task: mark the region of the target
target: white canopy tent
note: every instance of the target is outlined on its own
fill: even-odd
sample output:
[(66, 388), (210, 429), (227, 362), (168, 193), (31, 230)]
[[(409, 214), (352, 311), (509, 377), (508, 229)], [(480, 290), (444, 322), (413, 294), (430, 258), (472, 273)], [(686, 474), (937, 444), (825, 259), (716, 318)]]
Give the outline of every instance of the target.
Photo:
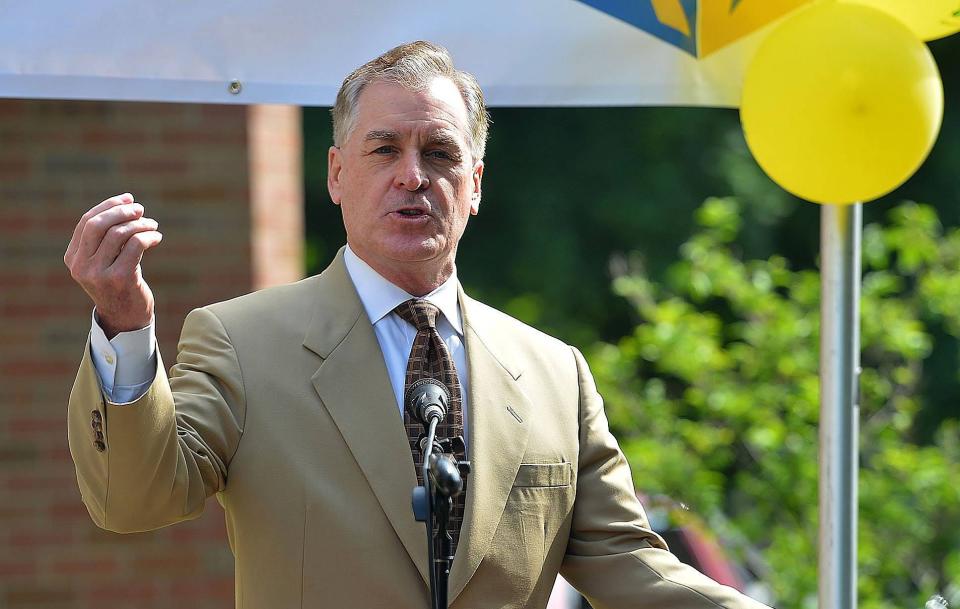
[[(236, 0), (225, 4), (171, 0), (89, 0), (79, 3), (56, 0), (35, 4), (2, 0), (0, 12), (0, 97), (260, 104), (331, 105), (344, 76), (355, 67), (395, 45), (419, 38), (449, 47), (459, 66), (477, 75), (492, 106), (672, 105), (737, 106), (745, 60), (763, 35), (757, 29), (787, 9), (808, 0), (766, 1), (769, 7), (751, 8), (756, 0), (732, 1), (746, 17), (733, 24), (739, 33), (732, 42), (707, 54), (688, 51), (698, 36), (697, 16), (683, 12), (690, 1), (652, 2), (553, 0), (491, 0), (481, 3), (368, 0), (347, 3), (324, 0)], [(726, 7), (728, 0), (709, 0)]]

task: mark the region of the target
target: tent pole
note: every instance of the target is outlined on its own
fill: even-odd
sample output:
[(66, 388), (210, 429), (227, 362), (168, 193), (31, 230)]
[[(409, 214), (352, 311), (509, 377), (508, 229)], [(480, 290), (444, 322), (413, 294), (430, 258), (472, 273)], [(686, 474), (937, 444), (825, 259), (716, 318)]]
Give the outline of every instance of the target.
[(860, 346), (859, 309), (861, 266), (862, 204), (846, 205), (823, 205), (821, 215), (821, 294), (819, 472), (819, 609), (857, 609), (857, 504)]

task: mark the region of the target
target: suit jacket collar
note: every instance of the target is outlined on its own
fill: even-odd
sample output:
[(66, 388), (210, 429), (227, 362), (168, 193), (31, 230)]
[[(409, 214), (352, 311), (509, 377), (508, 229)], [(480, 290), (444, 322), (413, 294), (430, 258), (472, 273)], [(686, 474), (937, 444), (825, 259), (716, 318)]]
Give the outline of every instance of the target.
[[(316, 279), (316, 304), (302, 344), (324, 359), (311, 380), (321, 401), (339, 429), (398, 536), (424, 580), (428, 582), (426, 533), (424, 525), (414, 520), (410, 500), (416, 477), (412, 465), (400, 456), (410, 452), (377, 338), (344, 265), (342, 249), (328, 268)], [(450, 576), (449, 595), (451, 602), (461, 593), (485, 556), (496, 531), (525, 450), (531, 417), (531, 405), (518, 383), (523, 371), (512, 347), (516, 337), (502, 315), (466, 296), (461, 289), (459, 293), (470, 381), (469, 421), (471, 473), (467, 480), (467, 498), (462, 533)]]
[(363, 308), (343, 261), (343, 249), (341, 249), (331, 264), (316, 278), (315, 291), (311, 296), (316, 302), (311, 320), (308, 325), (303, 345), (321, 357), (326, 359), (355, 325), (363, 313)]
[(417, 481), (414, 470), (400, 455), (409, 454), (409, 446), (379, 345), (372, 327), (346, 270), (342, 248), (332, 263), (317, 279), (313, 296), (317, 301), (302, 344), (324, 359), (311, 380), (322, 404), (326, 408), (362, 471), (366, 481), (425, 582), (428, 578), (426, 567), (426, 544), (424, 527), (414, 520), (411, 507), (411, 492)]

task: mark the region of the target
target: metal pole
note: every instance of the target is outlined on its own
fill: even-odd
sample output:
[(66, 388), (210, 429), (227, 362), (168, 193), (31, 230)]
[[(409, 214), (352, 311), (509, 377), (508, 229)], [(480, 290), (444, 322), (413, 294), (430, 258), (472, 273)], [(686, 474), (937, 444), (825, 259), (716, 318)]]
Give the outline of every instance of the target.
[(823, 205), (821, 216), (821, 281), (820, 394), (821, 398), (819, 440), (819, 609), (856, 609), (857, 570), (856, 565), (859, 393), (858, 389), (860, 357), (859, 306), (861, 275), (861, 256), (862, 211), (860, 203), (851, 206)]

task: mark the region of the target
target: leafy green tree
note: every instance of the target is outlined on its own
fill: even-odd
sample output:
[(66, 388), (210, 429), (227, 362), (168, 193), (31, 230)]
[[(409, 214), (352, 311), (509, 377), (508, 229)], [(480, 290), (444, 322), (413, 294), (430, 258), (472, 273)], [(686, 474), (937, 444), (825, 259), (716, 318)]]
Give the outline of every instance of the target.
[[(698, 231), (681, 247), (681, 258), (668, 271), (662, 284), (652, 280), (636, 259), (619, 259), (613, 289), (630, 303), (641, 321), (617, 343), (599, 343), (589, 354), (612, 426), (633, 468), (637, 489), (648, 494), (665, 494), (685, 504), (732, 537), (749, 541), (740, 547), (762, 557), (753, 563), (783, 607), (816, 607), (819, 382), (818, 378), (819, 276), (815, 269), (794, 269), (781, 255), (745, 261), (737, 250), (742, 218), (736, 198), (713, 198), (697, 210)], [(907, 202), (891, 210), (887, 223), (866, 225), (863, 245), (861, 418), (859, 540), (859, 598), (862, 609), (921, 607), (934, 591), (960, 601), (960, 427), (955, 408), (931, 435), (918, 433), (917, 416), (923, 407), (923, 367), (937, 336), (960, 337), (960, 230), (944, 231), (932, 207)]]

